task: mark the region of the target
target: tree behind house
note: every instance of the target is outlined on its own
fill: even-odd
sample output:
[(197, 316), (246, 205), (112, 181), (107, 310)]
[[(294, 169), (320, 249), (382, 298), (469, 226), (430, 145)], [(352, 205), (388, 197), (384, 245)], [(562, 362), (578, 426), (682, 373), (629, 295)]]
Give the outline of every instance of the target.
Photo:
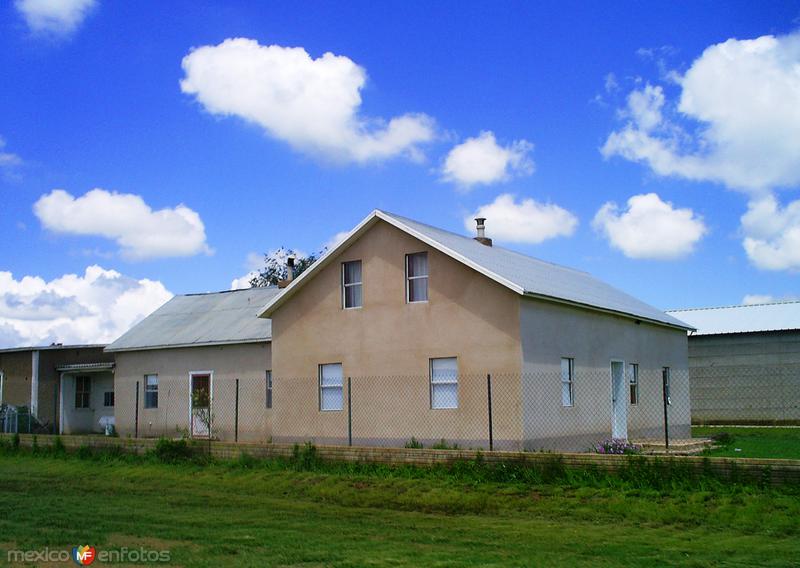
[(274, 251), (264, 255), (264, 259), (265, 267), (259, 270), (257, 275), (250, 279), (250, 287), (261, 287), (277, 285), (280, 280), (285, 280), (288, 276), (286, 259), (290, 256), (295, 256), (294, 278), (298, 276), (315, 262), (319, 257), (321, 253), (305, 256), (299, 255), (293, 250), (282, 247)]

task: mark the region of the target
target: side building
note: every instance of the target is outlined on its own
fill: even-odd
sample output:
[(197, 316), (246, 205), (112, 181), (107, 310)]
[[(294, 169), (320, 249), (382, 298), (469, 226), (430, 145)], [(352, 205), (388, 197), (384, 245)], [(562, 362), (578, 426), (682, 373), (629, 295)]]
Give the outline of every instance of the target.
[(271, 435), (271, 321), (257, 318), (261, 307), (277, 294), (277, 288), (267, 287), (214, 293), (176, 296), (135, 326), (105, 349), (116, 358), (115, 389), (117, 394), (116, 425), (119, 435), (140, 437), (187, 436), (234, 441), (267, 441)]
[(663, 439), (666, 408), (672, 437), (690, 437), (687, 331), (691, 326), (580, 271), (532, 258), (492, 244), (484, 234), (483, 219), (478, 220), (478, 237), (470, 238), (389, 213), (375, 210), (342, 241), (267, 303), (260, 317), (271, 318), (275, 399), (272, 435), (276, 441), (403, 445), (413, 438), (428, 445), (441, 440), (465, 447), (487, 447), (490, 435), (495, 448), (585, 450), (605, 438)]
[(114, 422), (114, 387), (113, 382), (114, 356), (103, 352), (103, 345), (68, 345), (54, 344), (49, 346), (0, 349), (0, 432), (18, 432), (79, 434), (104, 432)]
[(697, 330), (689, 336), (689, 364), (691, 383), (692, 421), (699, 424), (800, 424), (800, 301), (710, 308), (701, 308), (670, 311), (672, 315), (690, 323)]

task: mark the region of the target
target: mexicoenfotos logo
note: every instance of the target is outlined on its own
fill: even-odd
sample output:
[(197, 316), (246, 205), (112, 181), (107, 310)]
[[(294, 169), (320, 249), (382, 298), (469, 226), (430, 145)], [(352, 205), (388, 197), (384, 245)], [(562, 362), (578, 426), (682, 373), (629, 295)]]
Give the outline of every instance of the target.
[(83, 566), (91, 565), (96, 560), (96, 551), (95, 547), (87, 545), (74, 547), (72, 548), (72, 557), (76, 564)]

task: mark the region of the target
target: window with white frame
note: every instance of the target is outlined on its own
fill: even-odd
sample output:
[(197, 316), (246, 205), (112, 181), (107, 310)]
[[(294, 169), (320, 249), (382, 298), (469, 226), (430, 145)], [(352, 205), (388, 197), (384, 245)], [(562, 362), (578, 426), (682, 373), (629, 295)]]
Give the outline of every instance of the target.
[(362, 306), (362, 262), (359, 260), (342, 263), (342, 286), (343, 308), (347, 309), (354, 308), (358, 308)]
[(561, 374), (562, 396), (562, 406), (566, 407), (570, 407), (574, 405), (574, 358), (561, 358)]
[(458, 375), (457, 358), (453, 357), (451, 358), (436, 358), (430, 359), (430, 396), (432, 409), (454, 409), (458, 408)]
[(147, 374), (144, 383), (145, 388), (144, 397), (144, 408), (149, 409), (153, 409), (158, 408), (158, 374)]
[(319, 365), (319, 409), (322, 411), (338, 411), (343, 410), (343, 372), (341, 363)]
[(630, 404), (634, 405), (638, 404), (639, 392), (639, 365), (635, 363), (631, 363), (628, 368), (629, 375), (630, 395)]
[(272, 406), (273, 389), (272, 378), (272, 374), (271, 370), (266, 370), (266, 408), (271, 410)]
[(114, 407), (114, 391), (107, 391), (105, 392), (104, 393), (104, 407)]
[(663, 389), (663, 395), (665, 399), (667, 404), (671, 404), (671, 375), (669, 367), (663, 367), (662, 371)]
[(75, 376), (75, 408), (90, 408), (91, 380), (89, 376)]
[(428, 302), (428, 256), (427, 252), (420, 252), (406, 255), (406, 281), (407, 303)]

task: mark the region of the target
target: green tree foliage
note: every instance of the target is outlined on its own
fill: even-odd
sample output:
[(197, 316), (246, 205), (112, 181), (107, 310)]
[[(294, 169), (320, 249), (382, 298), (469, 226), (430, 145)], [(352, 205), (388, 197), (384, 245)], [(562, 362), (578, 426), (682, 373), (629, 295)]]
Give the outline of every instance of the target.
[(293, 277), (297, 277), (314, 263), (322, 253), (316, 253), (305, 256), (300, 255), (294, 250), (281, 247), (275, 251), (264, 254), (264, 268), (258, 270), (258, 274), (250, 280), (250, 287), (261, 287), (277, 285), (280, 280), (285, 280), (288, 276), (286, 259), (291, 256), (295, 258), (294, 274)]

